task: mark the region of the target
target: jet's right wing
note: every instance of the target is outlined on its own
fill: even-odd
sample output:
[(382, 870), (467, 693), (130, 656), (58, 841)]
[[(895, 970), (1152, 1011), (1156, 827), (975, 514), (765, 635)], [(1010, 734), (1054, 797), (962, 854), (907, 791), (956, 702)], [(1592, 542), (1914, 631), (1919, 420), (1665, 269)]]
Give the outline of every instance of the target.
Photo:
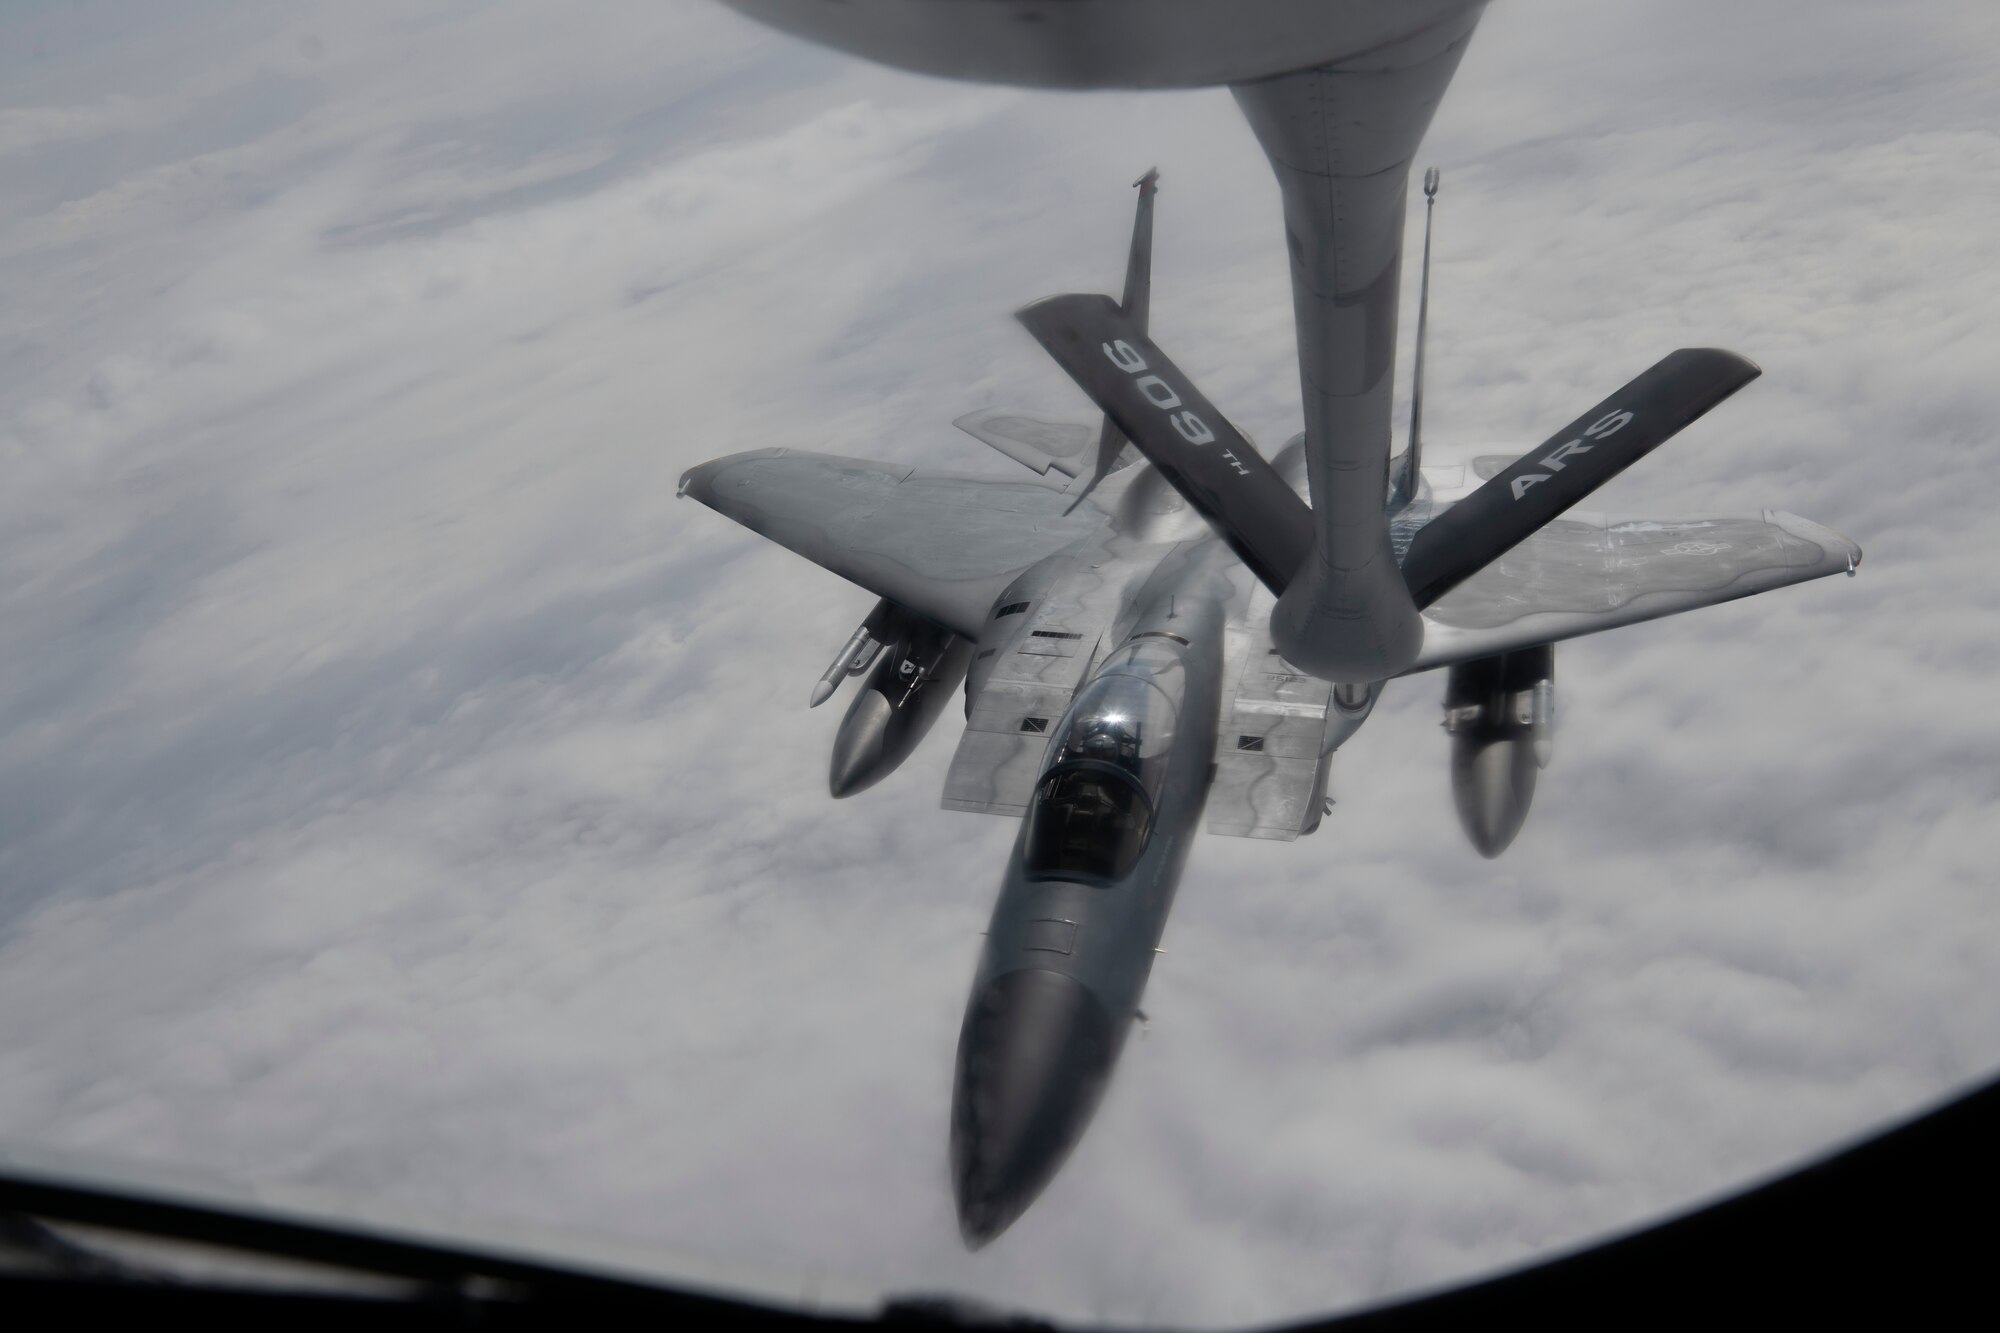
[(862, 587), (967, 638), (978, 639), (996, 597), (1022, 570), (1091, 533), (1105, 521), (1101, 512), (1089, 506), (1067, 515), (1063, 493), (1034, 482), (936, 472), (864, 460), (777, 449), (763, 449), (724, 457), (692, 468), (681, 479), (679, 492)]
[(1767, 510), (1758, 515), (1658, 519), (1573, 512), (1542, 527), (1427, 607), (1424, 645), (1413, 673), (1662, 617), (1856, 569), (1862, 556), (1859, 546), (1832, 529), (1788, 513)]

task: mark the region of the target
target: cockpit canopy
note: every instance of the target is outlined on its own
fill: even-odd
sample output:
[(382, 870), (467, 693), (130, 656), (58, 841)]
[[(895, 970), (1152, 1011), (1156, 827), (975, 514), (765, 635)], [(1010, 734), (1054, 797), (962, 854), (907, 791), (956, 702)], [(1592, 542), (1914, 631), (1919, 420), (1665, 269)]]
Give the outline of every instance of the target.
[(1178, 713), (1172, 701), (1156, 686), (1135, 675), (1101, 674), (1081, 691), (1052, 739), (1043, 766), (1045, 773), (1071, 761), (1090, 760), (1128, 772), (1149, 795), (1156, 795), (1174, 734)]
[(1152, 802), (1128, 774), (1089, 760), (1052, 769), (1043, 779), (1030, 805), (1024, 867), (1034, 877), (1112, 881), (1127, 875), (1145, 848), (1152, 827)]
[(1182, 678), (1178, 655), (1165, 645), (1137, 644), (1116, 654), (1077, 698), (1052, 740), (1029, 812), (1024, 868), (1033, 875), (1114, 881), (1128, 873), (1147, 843), (1177, 724), (1177, 705), (1158, 681), (1177, 686)]

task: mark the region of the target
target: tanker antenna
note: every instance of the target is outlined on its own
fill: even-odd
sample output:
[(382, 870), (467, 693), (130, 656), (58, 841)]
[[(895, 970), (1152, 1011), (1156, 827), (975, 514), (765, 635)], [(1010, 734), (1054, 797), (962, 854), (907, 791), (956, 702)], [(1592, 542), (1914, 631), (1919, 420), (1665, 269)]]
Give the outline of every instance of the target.
[(1421, 274), (1419, 313), (1413, 373), (1410, 427), (1407, 447), (1400, 461), (1390, 505), (1392, 511), (1401, 509), (1414, 500), (1421, 481), (1421, 412), (1431, 252), (1431, 236), (1435, 202), (1440, 182), (1440, 170), (1431, 166), (1425, 173), (1423, 184), (1426, 201), (1425, 235)]

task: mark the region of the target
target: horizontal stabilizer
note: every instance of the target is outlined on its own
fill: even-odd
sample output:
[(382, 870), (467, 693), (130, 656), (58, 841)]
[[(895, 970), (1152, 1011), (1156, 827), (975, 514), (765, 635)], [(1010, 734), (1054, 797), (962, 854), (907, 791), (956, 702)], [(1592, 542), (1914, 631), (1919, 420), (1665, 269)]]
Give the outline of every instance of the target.
[(1401, 567), (1417, 606), (1426, 607), (1531, 535), (1762, 373), (1754, 363), (1732, 352), (1709, 348), (1684, 348), (1671, 353), (1538, 447), (1531, 450), (1415, 534)]
[(1095, 431), (1089, 425), (1051, 421), (1007, 408), (985, 408), (962, 415), (952, 424), (999, 452), (1044, 476), (1052, 469), (1072, 479), (1087, 469)]
[(1019, 320), (1128, 439), (1272, 590), (1280, 592), (1313, 549), (1311, 512), (1280, 476), (1110, 298), (1100, 295), (1061, 295), (1038, 301), (1016, 313)]

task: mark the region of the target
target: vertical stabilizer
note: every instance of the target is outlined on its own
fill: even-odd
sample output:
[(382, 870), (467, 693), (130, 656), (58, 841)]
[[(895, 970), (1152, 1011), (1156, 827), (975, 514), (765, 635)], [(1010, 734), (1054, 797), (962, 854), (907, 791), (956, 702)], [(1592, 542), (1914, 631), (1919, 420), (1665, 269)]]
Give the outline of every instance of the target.
[(1152, 258), (1154, 197), (1157, 192), (1158, 171), (1152, 167), (1133, 184), (1139, 192), (1130, 247), (1121, 309), (1142, 334), (1148, 333)]
[(1408, 506), (1417, 496), (1421, 483), (1421, 415), (1434, 206), (1440, 183), (1440, 169), (1431, 166), (1426, 172), (1424, 179), (1426, 210), (1417, 331), (1414, 355), (1409, 436), (1406, 449), (1398, 461), (1388, 508), (1392, 514)]
[[(1143, 334), (1147, 332), (1149, 317), (1153, 235), (1154, 196), (1157, 192), (1158, 169), (1152, 167), (1134, 183), (1139, 192), (1129, 252), (1121, 310)], [(1125, 438), (1108, 414), (1102, 424), (1092, 475), (1078, 489), (1070, 507), (1072, 511), (1114, 470), (1126, 443)]]

